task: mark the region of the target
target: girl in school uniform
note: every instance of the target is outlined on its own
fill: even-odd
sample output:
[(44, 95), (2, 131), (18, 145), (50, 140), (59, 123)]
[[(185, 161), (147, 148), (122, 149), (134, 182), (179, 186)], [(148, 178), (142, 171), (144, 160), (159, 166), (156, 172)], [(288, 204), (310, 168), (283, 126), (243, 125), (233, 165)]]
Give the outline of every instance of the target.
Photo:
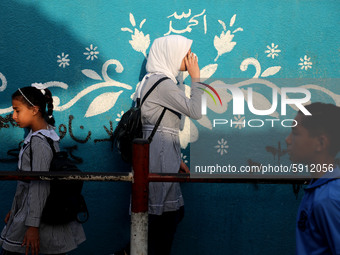
[[(1, 255), (10, 255), (29, 254), (36, 255), (40, 253), (45, 254), (64, 254), (74, 249), (81, 243), (85, 241), (85, 235), (81, 224), (75, 221), (69, 223), (64, 225), (45, 225), (40, 219), (45, 203), (50, 191), (50, 186), (49, 182), (43, 181), (18, 181), (16, 191), (11, 209), (5, 217), (5, 226), (0, 236), (0, 244), (2, 247)], [(29, 128), (30, 132), (25, 139), (19, 155), (18, 171), (49, 171), (49, 167), (53, 156), (52, 150), (46, 138), (47, 137), (51, 138), (54, 142), (55, 149), (59, 152), (59, 141), (60, 139), (54, 130), (53, 105), (52, 96), (51, 92), (47, 89), (32, 87), (24, 87), (16, 91), (12, 96), (13, 118), (21, 128)]]
[[(200, 72), (196, 55), (191, 52), (192, 41), (180, 35), (171, 35), (155, 39), (149, 53), (146, 67), (147, 73), (144, 77), (137, 93), (137, 97), (142, 98), (153, 85), (159, 80), (164, 77), (170, 78), (160, 83), (153, 91), (143, 104), (141, 112), (144, 138), (148, 138), (164, 107), (168, 108), (156, 132), (150, 145), (149, 169), (151, 173), (178, 173), (180, 169), (185, 172), (189, 172), (188, 168), (181, 160), (181, 151), (179, 137), (179, 132), (182, 114), (194, 119), (201, 119), (201, 96), (203, 92), (199, 87), (204, 87), (198, 83), (200, 78)], [(184, 203), (179, 183), (164, 182), (158, 183), (153, 182), (149, 184), (149, 222), (148, 251), (149, 255), (153, 254), (162, 255), (170, 254), (171, 247), (177, 225), (183, 216), (184, 210)], [(189, 98), (184, 93), (177, 85), (176, 77), (180, 71), (188, 71), (192, 79), (191, 90), (191, 94)]]

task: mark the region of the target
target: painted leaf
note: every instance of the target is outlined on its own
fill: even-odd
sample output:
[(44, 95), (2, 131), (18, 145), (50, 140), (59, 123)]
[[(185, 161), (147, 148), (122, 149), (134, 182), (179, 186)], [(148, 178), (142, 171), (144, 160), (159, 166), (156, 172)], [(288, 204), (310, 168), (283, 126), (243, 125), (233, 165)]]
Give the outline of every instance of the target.
[(130, 29), (125, 27), (120, 29), (122, 30), (120, 31), (127, 31), (131, 33), (132, 33), (134, 32)]
[(217, 21), (222, 25), (222, 26), (224, 30), (225, 32), (226, 30), (226, 26), (224, 22), (220, 20)]
[(230, 26), (231, 28), (234, 24), (236, 19), (236, 14), (234, 14), (230, 21)]
[[(227, 110), (229, 102), (233, 99), (231, 93), (228, 92), (223, 86), (227, 85), (223, 82), (219, 80), (218, 80), (211, 83), (210, 82), (210, 86), (214, 87), (222, 102), (222, 106), (220, 103), (218, 98), (216, 94), (214, 93), (209, 89), (207, 89), (211, 94), (213, 97), (213, 99), (210, 95), (206, 94), (207, 102), (207, 107), (211, 110), (217, 113), (223, 113)], [(222, 87), (219, 86), (221, 85)]]
[(130, 23), (133, 24), (131, 25), (135, 27), (136, 25), (134, 17), (132, 13), (130, 13)]
[[(211, 64), (204, 67), (200, 70), (201, 82), (203, 82), (211, 77), (216, 71), (218, 67), (218, 64)], [(185, 72), (182, 72), (183, 82), (189, 75), (189, 74), (186, 70)]]
[(202, 68), (200, 73), (201, 81), (202, 82), (203, 82), (208, 79), (216, 72), (218, 65), (219, 64), (211, 64), (209, 65), (208, 65)]
[(140, 26), (140, 30), (141, 29), (146, 20), (147, 19), (143, 19), (141, 22), (139, 28)]
[(115, 104), (119, 96), (123, 91), (122, 90), (118, 92), (112, 92), (104, 93), (95, 98), (93, 101), (90, 105), (85, 115), (85, 117), (89, 117), (93, 116), (98, 115), (107, 111), (111, 109)]
[(266, 77), (274, 75), (280, 71), (281, 67), (282, 66), (275, 66), (271, 67), (265, 70), (261, 75), (261, 77)]
[(212, 124), (209, 118), (205, 115), (203, 116), (202, 117), (202, 118), (197, 121), (198, 123), (207, 128), (211, 130), (212, 128)]
[(198, 137), (199, 137), (199, 133), (197, 128), (191, 120), (187, 117), (185, 117), (184, 128), (179, 133), (181, 148), (186, 149), (189, 143), (193, 143), (193, 142), (197, 141)]
[(85, 69), (81, 71), (84, 75), (92, 79), (97, 80), (102, 80), (102, 78), (94, 71), (90, 69)]
[(238, 28), (231, 33), (233, 33), (240, 32), (238, 31), (243, 31), (243, 28), (240, 27)]

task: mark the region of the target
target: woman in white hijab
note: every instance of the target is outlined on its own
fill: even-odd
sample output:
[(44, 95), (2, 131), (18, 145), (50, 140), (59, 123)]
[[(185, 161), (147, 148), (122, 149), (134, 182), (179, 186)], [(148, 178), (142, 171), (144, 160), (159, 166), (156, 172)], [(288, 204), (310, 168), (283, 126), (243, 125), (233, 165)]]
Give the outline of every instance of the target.
[[(181, 160), (181, 151), (179, 139), (180, 118), (182, 114), (195, 119), (201, 118), (201, 95), (203, 92), (199, 87), (200, 72), (196, 55), (191, 52), (191, 47), (192, 41), (180, 35), (171, 35), (156, 39), (153, 43), (149, 53), (146, 67), (147, 73), (143, 79), (137, 95), (142, 99), (149, 89), (160, 79), (164, 77), (168, 77), (168, 79), (160, 83), (152, 92), (143, 104), (142, 111), (143, 137), (148, 138), (164, 107), (168, 108), (150, 145), (150, 161), (149, 168), (150, 172), (159, 173), (177, 173), (181, 169), (182, 171), (189, 172), (188, 168)], [(165, 255), (170, 253), (172, 243), (177, 225), (183, 216), (184, 211), (183, 207), (184, 203), (179, 183), (150, 183), (149, 188), (149, 254)], [(192, 81), (190, 98), (186, 97), (185, 93), (178, 87), (176, 77), (180, 71), (188, 71)]]

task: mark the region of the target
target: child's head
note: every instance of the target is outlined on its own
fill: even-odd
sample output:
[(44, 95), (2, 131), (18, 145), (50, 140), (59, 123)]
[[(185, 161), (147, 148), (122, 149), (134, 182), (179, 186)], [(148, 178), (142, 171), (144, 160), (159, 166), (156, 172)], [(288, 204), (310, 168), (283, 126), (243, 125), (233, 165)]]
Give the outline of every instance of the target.
[(34, 87), (26, 87), (18, 89), (12, 96), (13, 114), (13, 119), (18, 123), (20, 127), (30, 127), (30, 122), (34, 116), (41, 119), (46, 121), (49, 125), (54, 125), (55, 121), (53, 117), (53, 101), (51, 92), (47, 89), (43, 89), (41, 90)]
[(179, 35), (170, 35), (168, 36), (162, 37), (155, 39), (150, 49), (146, 69), (148, 73), (156, 73), (158, 72), (166, 74), (169, 77), (175, 82), (176, 80), (175, 78), (178, 74), (180, 70), (183, 59), (189, 51), (192, 44), (192, 40), (191, 40)]
[(298, 123), (297, 126), (292, 128), (292, 131), (286, 139), (287, 146), (291, 161), (303, 163), (315, 163), (316, 160), (321, 157), (329, 157), (334, 158), (340, 149), (340, 108), (332, 104), (318, 103), (313, 103), (304, 107), (313, 115), (304, 115), (300, 110), (295, 119)]

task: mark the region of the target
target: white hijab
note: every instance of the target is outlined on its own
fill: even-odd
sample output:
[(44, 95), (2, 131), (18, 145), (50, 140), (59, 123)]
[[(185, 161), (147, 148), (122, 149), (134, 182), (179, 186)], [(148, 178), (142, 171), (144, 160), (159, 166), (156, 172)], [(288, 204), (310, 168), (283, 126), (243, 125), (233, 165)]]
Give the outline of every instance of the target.
[(154, 74), (163, 74), (170, 78), (173, 82), (177, 83), (176, 77), (178, 76), (180, 67), (183, 59), (189, 50), (192, 44), (192, 40), (186, 38), (180, 35), (170, 35), (168, 36), (162, 37), (155, 39), (150, 49), (146, 67), (147, 74), (146, 74), (141, 82), (136, 94), (137, 97), (140, 97), (140, 93), (146, 79)]

